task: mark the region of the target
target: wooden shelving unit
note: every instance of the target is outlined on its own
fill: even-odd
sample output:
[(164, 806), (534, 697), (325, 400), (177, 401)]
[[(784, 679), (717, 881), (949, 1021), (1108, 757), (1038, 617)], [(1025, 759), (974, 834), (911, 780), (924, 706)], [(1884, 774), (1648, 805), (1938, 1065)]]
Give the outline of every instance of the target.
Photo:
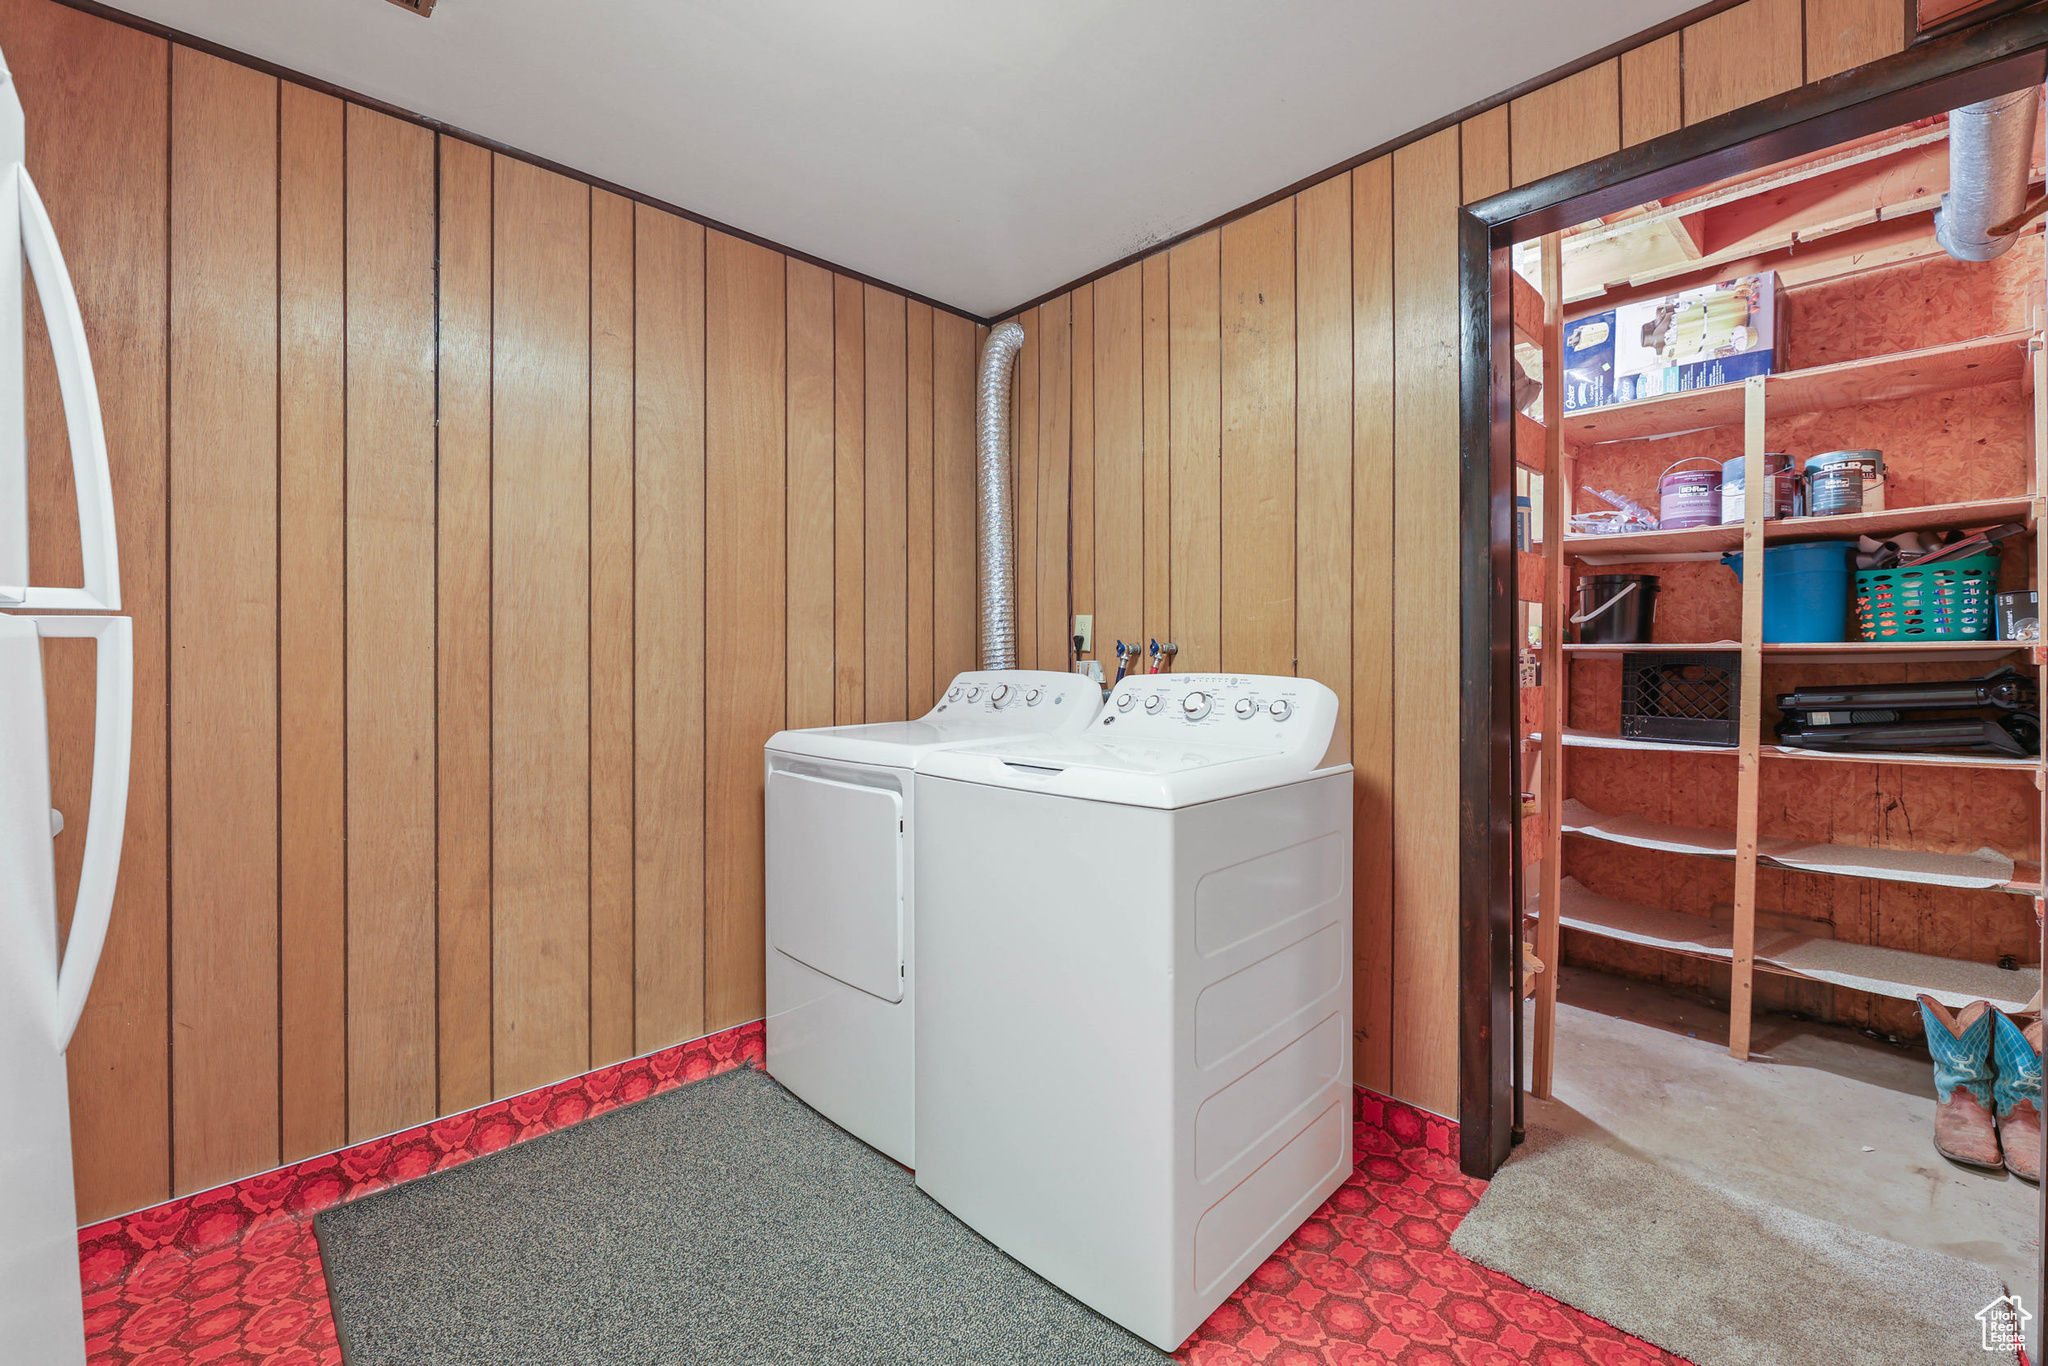
[[(1741, 603), (1739, 640), (1617, 646), (1573, 644), (1565, 640), (1573, 569), (1715, 558), (1734, 550), (1756, 565), (1766, 545), (1927, 529), (1972, 529), (2013, 521), (2037, 531), (2048, 486), (2048, 356), (2037, 326), (1580, 412), (1562, 413), (1562, 255), (1559, 237), (1542, 241), (1540, 293), (1517, 277), (1517, 341), (1528, 342), (1540, 310), (1544, 382), (1544, 419), (1517, 418), (1517, 462), (1543, 475), (1541, 718), (1523, 744), (1540, 754), (1535, 812), (1542, 847), (1532, 864), (1537, 956), (1545, 966), (1536, 983), (1531, 1089), (1549, 1097), (1556, 1050), (1556, 973), (1562, 928), (1728, 965), (1731, 1001), (1730, 1052), (1747, 1058), (1756, 972), (1803, 978), (1907, 1000), (1923, 990), (1960, 1001), (1984, 996), (2016, 1010), (2040, 988), (2040, 968), (2011, 972), (1991, 964), (1759, 929), (1756, 880), (1759, 867), (1997, 891), (2041, 901), (2048, 770), (2040, 759), (1971, 754), (1835, 753), (1775, 745), (1765, 720), (1766, 670), (1780, 664), (1870, 666), (2015, 663), (2045, 675), (2044, 651), (2019, 642), (1847, 642), (1807, 645), (1763, 643), (1764, 574), (1725, 578)], [(1566, 535), (1579, 461), (1596, 445), (1739, 426), (1748, 469), (1760, 469), (1773, 424), (1810, 413), (2000, 385), (2033, 399), (2027, 485), (1992, 497), (1836, 517), (1765, 520), (1765, 480), (1750, 478), (1743, 521), (1693, 529), (1608, 536)], [(2033, 803), (2034, 858), (2013, 861), (2008, 875), (1959, 883), (1892, 867), (1870, 872), (1885, 852), (1817, 843), (1806, 856), (1759, 826), (1759, 790), (1767, 762), (1909, 766), (2013, 774), (2013, 800)], [(1564, 826), (1569, 755), (1593, 750), (1690, 755), (1703, 765), (1736, 764), (1736, 821), (1695, 848), (1640, 845), (1734, 864), (1732, 913), (1726, 921), (1599, 898), (1565, 874), (1564, 839), (1637, 842)], [(1715, 747), (1630, 738), (1569, 727), (1572, 662), (1639, 651), (1741, 653), (1739, 744)], [(2048, 536), (2033, 535), (2032, 582), (2048, 584)], [(1930, 861), (1951, 869), (1969, 864), (1962, 855)]]

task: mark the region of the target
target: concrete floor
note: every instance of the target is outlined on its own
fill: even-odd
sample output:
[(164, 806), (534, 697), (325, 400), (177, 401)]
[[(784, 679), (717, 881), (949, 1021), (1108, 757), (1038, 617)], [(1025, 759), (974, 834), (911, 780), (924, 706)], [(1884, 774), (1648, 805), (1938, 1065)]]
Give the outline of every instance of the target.
[[(1756, 1017), (1752, 1060), (1738, 1063), (1726, 1051), (1728, 1015), (1710, 1004), (1660, 987), (1566, 966), (1561, 976), (1553, 1100), (1526, 1102), (1526, 1123), (1590, 1135), (1714, 1184), (1892, 1240), (1972, 1260), (2000, 1273), (2036, 1312), (2040, 1214), (2037, 1189), (2004, 1173), (1984, 1173), (1952, 1165), (1932, 1149), (1932, 1066), (1923, 1048), (1890, 1046), (1849, 1029), (1773, 1014)], [(2029, 1325), (2030, 1357), (2039, 1361), (2038, 1317)]]

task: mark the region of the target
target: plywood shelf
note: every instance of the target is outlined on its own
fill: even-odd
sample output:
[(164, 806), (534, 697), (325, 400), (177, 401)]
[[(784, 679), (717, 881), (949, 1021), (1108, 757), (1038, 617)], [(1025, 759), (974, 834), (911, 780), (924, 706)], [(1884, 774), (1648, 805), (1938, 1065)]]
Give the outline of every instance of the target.
[[(2022, 381), (2027, 375), (2027, 346), (2033, 334), (2023, 329), (1956, 343), (1771, 375), (1765, 386), (1769, 417), (1780, 418), (1870, 403)], [(1567, 414), (1561, 426), (1563, 437), (1574, 446), (1675, 435), (1702, 429), (1742, 425), (1744, 418), (1744, 385), (1738, 382)]]
[(1764, 757), (1811, 761), (1893, 764), (1897, 765), (2041, 772), (2043, 765), (2039, 757), (2017, 758), (1978, 754), (1942, 754), (1874, 751), (1853, 753), (1825, 751), (1765, 743), (1758, 747)]
[[(1851, 539), (1866, 535), (1880, 539), (1907, 530), (1975, 529), (2002, 523), (2019, 522), (2032, 528), (2038, 519), (2037, 500), (2026, 496), (2011, 497), (1825, 517), (1807, 517), (1768, 521), (1763, 529), (1766, 544), (1833, 539)], [(1626, 563), (1631, 555), (1720, 553), (1740, 549), (1743, 526), (1738, 522), (1686, 529), (1611, 535), (1566, 535), (1563, 542), (1565, 553), (1576, 558), (1595, 557), (1614, 563)]]
[(1541, 472), (1547, 467), (1546, 429), (1539, 420), (1518, 411), (1515, 415), (1515, 447), (1517, 463), (1530, 470)]
[[(1760, 649), (1766, 662), (1791, 663), (1860, 662), (1867, 664), (1897, 664), (1943, 662), (1990, 662), (2030, 650), (2026, 642), (1975, 641), (1883, 642), (1848, 641), (1844, 642), (1797, 644), (1763, 644)], [(1562, 647), (1569, 655), (1583, 657), (1618, 656), (1629, 653), (1737, 653), (1740, 643), (1730, 641), (1709, 643), (1567, 644)]]
[[(1610, 733), (1568, 729), (1563, 733), (1562, 744), (1568, 747), (1598, 748), (1634, 751), (1710, 754), (1733, 757), (1739, 751), (1733, 746), (1696, 745), (1630, 738)], [(1528, 744), (1539, 747), (1543, 735), (1536, 733), (1529, 736)]]
[(1542, 336), (1545, 323), (1545, 304), (1542, 294), (1519, 272), (1511, 270), (1512, 314), (1516, 344), (1536, 347), (1539, 351), (1543, 347)]
[[(2039, 967), (2007, 970), (1994, 965), (1807, 936), (1757, 927), (1753, 963), (1760, 970), (1909, 1001), (1924, 992), (1957, 1009), (1975, 1000), (1988, 1000), (2009, 1012), (2023, 1009), (2042, 985)], [(1732, 963), (1732, 931), (1727, 922), (1600, 897), (1567, 877), (1560, 912), (1561, 927), (1705, 960)]]
[[(1979, 890), (1996, 890), (2019, 895), (2039, 895), (2039, 864), (2021, 863), (1985, 853), (1957, 855), (1926, 851), (1886, 850), (1760, 834), (1758, 865), (1796, 872)], [(1676, 826), (1639, 817), (1605, 815), (1571, 798), (1561, 815), (1562, 833), (1605, 843), (1732, 862), (1736, 855), (1735, 832)]]

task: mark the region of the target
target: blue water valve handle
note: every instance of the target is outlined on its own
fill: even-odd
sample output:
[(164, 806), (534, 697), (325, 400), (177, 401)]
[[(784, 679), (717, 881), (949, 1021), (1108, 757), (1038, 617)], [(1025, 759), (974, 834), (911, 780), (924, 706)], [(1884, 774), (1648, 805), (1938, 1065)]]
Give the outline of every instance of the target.
[(1120, 683), (1125, 677), (1130, 649), (1120, 638), (1116, 646), (1118, 665), (1115, 681)]

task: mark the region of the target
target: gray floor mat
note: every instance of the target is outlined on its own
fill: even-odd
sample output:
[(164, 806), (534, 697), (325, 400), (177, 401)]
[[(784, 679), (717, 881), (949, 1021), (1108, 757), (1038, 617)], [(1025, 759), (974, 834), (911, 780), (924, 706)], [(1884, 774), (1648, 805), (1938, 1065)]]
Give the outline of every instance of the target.
[(745, 1068), (681, 1088), (449, 1170), (321, 1213), (315, 1224), (347, 1366), (561, 1365), (700, 1366), (776, 1361), (863, 1366), (1161, 1363), (1169, 1358), (1023, 1269), (917, 1190), (909, 1173), (811, 1111), (766, 1075)]
[(1868, 1366), (1879, 1361), (1932, 1366), (2013, 1366), (2014, 1354), (1985, 1352), (1977, 1314), (2005, 1291), (1998, 1275), (1969, 1261), (1893, 1242), (1711, 1186), (1588, 1137), (1531, 1127), (1527, 1141), (1501, 1170), (1452, 1238), (1452, 1250), (1702, 1366)]

